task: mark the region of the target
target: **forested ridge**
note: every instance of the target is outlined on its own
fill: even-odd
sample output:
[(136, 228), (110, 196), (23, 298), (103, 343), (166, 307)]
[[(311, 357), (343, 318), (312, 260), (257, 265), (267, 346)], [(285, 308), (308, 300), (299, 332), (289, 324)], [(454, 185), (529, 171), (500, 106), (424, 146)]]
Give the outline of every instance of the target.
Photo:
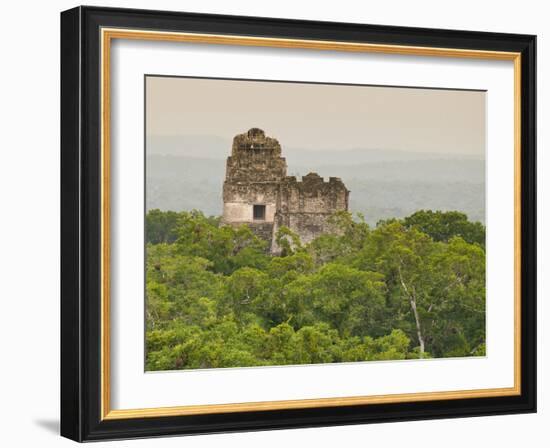
[(266, 253), (266, 242), (257, 238), (246, 225), (237, 228), (221, 225), (219, 217), (208, 217), (199, 211), (177, 212), (150, 210), (146, 217), (146, 370), (160, 370), (302, 364), (442, 357), (481, 356), (485, 354), (485, 227), (478, 222), (470, 222), (463, 213), (420, 211), (406, 218), (382, 221), (371, 228), (362, 217), (340, 211), (331, 218), (339, 232), (323, 235), (304, 246), (288, 228), (282, 227), (276, 237), (284, 252), (278, 257)]

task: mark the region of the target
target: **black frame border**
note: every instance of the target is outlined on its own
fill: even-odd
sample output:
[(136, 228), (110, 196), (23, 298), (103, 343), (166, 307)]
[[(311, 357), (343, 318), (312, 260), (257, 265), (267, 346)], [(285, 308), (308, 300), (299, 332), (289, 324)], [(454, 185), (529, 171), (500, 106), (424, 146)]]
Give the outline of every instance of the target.
[[(77, 441), (81, 441), (306, 427), (536, 412), (536, 66), (536, 36), (527, 35), (324, 22), (81, 6), (61, 13), (61, 421), (61, 435)], [(100, 115), (101, 93), (100, 31), (102, 27), (300, 39), (305, 39), (513, 52), (521, 54), (521, 395), (497, 397), (331, 407), (112, 420), (101, 420), (101, 282), (101, 184)]]

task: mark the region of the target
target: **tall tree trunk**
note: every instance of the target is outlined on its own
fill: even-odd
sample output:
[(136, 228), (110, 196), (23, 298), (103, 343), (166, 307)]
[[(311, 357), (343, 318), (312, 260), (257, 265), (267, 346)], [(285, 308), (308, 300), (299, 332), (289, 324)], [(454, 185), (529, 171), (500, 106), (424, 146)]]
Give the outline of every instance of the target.
[(412, 294), (409, 290), (402, 276), (401, 267), (399, 267), (398, 271), (401, 284), (403, 289), (409, 300), (410, 305), (415, 319), (416, 329), (420, 350), (420, 356), (422, 359), (425, 352), (425, 344), (422, 332), (421, 322), (419, 317), (416, 302), (416, 295), (413, 288)]
[(425, 350), (425, 343), (423, 338), (421, 325), (417, 309), (416, 302), (416, 298), (414, 294), (409, 296), (410, 303), (415, 319), (417, 335), (419, 341), (420, 349), (420, 357), (422, 358), (424, 354)]

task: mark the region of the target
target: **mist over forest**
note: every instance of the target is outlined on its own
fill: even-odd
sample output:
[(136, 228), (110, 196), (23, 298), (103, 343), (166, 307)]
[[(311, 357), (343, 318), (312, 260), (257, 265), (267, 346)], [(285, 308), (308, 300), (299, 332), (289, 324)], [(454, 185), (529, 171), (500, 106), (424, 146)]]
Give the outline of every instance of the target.
[[(350, 192), (350, 212), (363, 214), (367, 222), (372, 225), (383, 219), (392, 218), (402, 218), (422, 209), (449, 211), (454, 210), (466, 213), (471, 221), (485, 222), (485, 161), (481, 158), (452, 154), (414, 152), (394, 150), (325, 148), (318, 150), (286, 147), (282, 146), (282, 155), (287, 161), (289, 175), (303, 176), (313, 171), (326, 178), (333, 176), (341, 177)], [(163, 137), (149, 136), (147, 140), (146, 173), (146, 210), (157, 209), (179, 211), (199, 209), (207, 215), (218, 216), (222, 211), (222, 188), (225, 172), (225, 161), (231, 150), (231, 141), (209, 136)]]

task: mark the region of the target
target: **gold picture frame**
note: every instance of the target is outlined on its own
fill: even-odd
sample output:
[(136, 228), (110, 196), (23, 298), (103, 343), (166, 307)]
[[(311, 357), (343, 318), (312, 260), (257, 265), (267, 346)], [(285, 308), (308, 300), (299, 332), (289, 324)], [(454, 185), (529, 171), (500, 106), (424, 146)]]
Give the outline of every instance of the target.
[[(99, 390), (98, 403), (87, 408), (86, 419), (96, 422), (96, 426), (87, 425), (88, 434), (82, 434), (83, 422), (65, 416), (64, 435), (81, 440), (132, 436), (128, 424), (145, 419), (149, 421), (145, 434), (163, 433), (157, 419), (173, 418), (184, 423), (190, 416), (205, 416), (252, 413), (326, 409), (326, 413), (336, 413), (352, 408), (364, 410), (367, 406), (406, 403), (416, 403), (422, 410), (422, 404), (437, 401), (453, 402), (459, 400), (488, 399), (501, 399), (513, 404), (529, 402), (532, 410), (533, 386), (526, 389), (525, 384), (532, 384), (534, 356), (531, 349), (526, 352), (526, 331), (532, 332), (534, 328), (525, 329), (524, 322), (533, 322), (534, 311), (526, 301), (535, 299), (526, 296), (525, 269), (529, 270), (529, 284), (532, 289), (533, 250), (531, 244), (526, 244), (522, 222), (534, 226), (532, 197), (526, 197), (525, 185), (532, 186), (533, 179), (524, 175), (532, 170), (531, 153), (535, 152), (532, 137), (525, 132), (532, 128), (534, 116), (532, 100), (534, 89), (534, 76), (532, 72), (534, 37), (530, 36), (507, 35), (502, 37), (500, 48), (494, 48), (489, 35), (461, 32), (448, 32), (443, 36), (432, 30), (422, 30), (425, 37), (423, 43), (407, 44), (415, 39), (404, 34), (400, 39), (391, 36), (390, 29), (372, 30), (366, 25), (355, 25), (365, 31), (365, 42), (301, 36), (300, 24), (272, 21), (268, 19), (251, 19), (251, 23), (280, 26), (279, 37), (272, 31), (270, 36), (252, 35), (244, 28), (242, 34), (224, 32), (224, 22), (212, 16), (211, 23), (216, 32), (197, 31), (194, 20), (198, 17), (175, 13), (144, 13), (145, 21), (155, 25), (152, 29), (136, 23), (129, 12), (80, 7), (63, 13), (65, 34), (91, 40), (98, 50), (93, 57), (98, 69), (97, 105), (100, 117), (97, 138), (99, 144), (98, 191), (99, 248), (97, 254), (99, 281), (97, 336), (99, 335), (96, 385)], [(130, 409), (111, 409), (111, 308), (110, 297), (111, 273), (110, 258), (111, 236), (111, 45), (116, 39), (244, 46), (363, 53), (370, 53), (512, 61), (514, 68), (514, 211), (514, 387), (502, 388), (311, 399)], [(83, 50), (74, 43), (67, 49), (65, 79), (82, 70)], [(69, 395), (83, 408), (87, 406), (83, 397), (74, 397), (75, 378), (65, 389), (65, 398)], [(319, 24), (329, 34), (340, 30), (343, 37), (347, 31), (343, 24)], [(79, 361), (72, 354), (63, 361), (68, 373)], [(85, 117), (79, 117), (79, 122), (67, 122), (67, 135), (77, 126), (86, 126)], [(81, 98), (82, 80), (75, 91), (74, 84), (65, 93)], [(67, 243), (64, 251), (71, 254), (82, 249), (72, 241)], [(124, 425), (117, 429), (101, 431), (97, 429), (112, 422)], [(169, 23), (180, 18), (182, 30), (172, 30)], [(79, 201), (79, 207), (67, 209), (66, 216), (73, 216), (81, 206)], [(197, 424), (193, 430), (176, 432), (182, 433), (200, 432), (201, 424)], [(296, 37), (286, 37), (290, 28), (295, 30)], [(79, 352), (84, 348), (71, 346), (69, 352)], [(75, 313), (74, 308), (66, 305), (67, 314)], [(90, 25), (86, 31), (80, 24), (84, 21)], [(83, 307), (75, 311), (81, 320)], [(65, 316), (64, 325), (74, 327)], [(66, 144), (62, 151), (74, 151)], [(476, 415), (464, 411), (460, 415)], [(293, 427), (287, 424), (281, 423), (280, 427)], [(248, 428), (237, 423), (234, 427)], [(165, 19), (165, 30), (160, 26)], [(80, 325), (75, 331), (84, 331)], [(74, 300), (65, 296), (64, 301)], [(209, 16), (200, 16), (205, 21)], [(472, 39), (477, 47), (472, 48)], [(460, 46), (461, 41), (469, 46)]]

